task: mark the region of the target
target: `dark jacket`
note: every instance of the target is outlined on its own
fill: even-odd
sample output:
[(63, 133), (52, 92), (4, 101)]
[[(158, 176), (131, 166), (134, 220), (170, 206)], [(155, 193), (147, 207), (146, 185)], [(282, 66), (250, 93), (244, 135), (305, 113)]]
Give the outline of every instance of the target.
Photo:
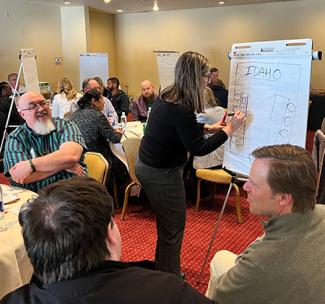
[(228, 107), (228, 90), (223, 87), (219, 86), (209, 86), (213, 92), (213, 93), (215, 97), (219, 102), (221, 107), (226, 108)]
[(119, 90), (117, 94), (113, 96), (109, 91), (108, 96), (120, 120), (120, 118), (123, 111), (127, 115), (129, 111), (129, 99), (127, 95), (121, 90)]
[[(3, 131), (5, 128), (5, 126), (11, 103), (11, 98), (5, 97), (1, 97), (0, 100), (0, 141), (2, 138)], [(19, 114), (16, 107), (15, 103), (14, 102), (12, 109), (9, 122), (10, 125), (19, 125), (23, 123), (24, 121)], [(12, 131), (12, 129), (10, 130), (7, 131)]]
[(153, 268), (153, 263), (146, 261), (141, 262), (127, 263), (111, 261), (105, 261), (98, 267), (87, 273), (82, 274), (70, 280), (67, 280), (52, 284), (41, 284), (34, 276), (31, 283), (24, 286), (9, 294), (0, 301), (1, 304), (10, 303), (18, 304), (27, 303), (40, 304), (75, 303), (82, 304), (86, 303), (95, 304), (105, 303), (116, 304), (124, 304), (128, 303), (137, 304), (147, 304), (199, 303), (214, 303), (208, 299), (193, 288), (188, 284), (172, 274), (162, 272), (149, 269), (147, 268)]

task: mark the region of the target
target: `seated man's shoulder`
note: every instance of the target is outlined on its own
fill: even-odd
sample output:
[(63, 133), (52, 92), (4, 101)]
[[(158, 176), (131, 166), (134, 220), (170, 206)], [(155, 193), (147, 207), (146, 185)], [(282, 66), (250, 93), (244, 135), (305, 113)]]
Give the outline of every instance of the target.
[(139, 96), (137, 97), (133, 99), (132, 98), (132, 102), (131, 100), (132, 104), (137, 105), (139, 105), (140, 101), (141, 103), (142, 97), (143, 96)]
[(13, 139), (21, 138), (25, 138), (27, 135), (27, 131), (26, 124), (22, 124), (24, 125), (21, 125), (16, 128), (11, 132), (10, 132), (8, 136), (8, 140)]
[(124, 276), (132, 280), (132, 288), (135, 293), (138, 290), (143, 290), (144, 292), (143, 296), (147, 299), (157, 303), (212, 303), (212, 302), (187, 283), (182, 280), (173, 274), (155, 270), (146, 269), (142, 267), (130, 267), (122, 271), (125, 273), (120, 275)]
[(44, 303), (59, 304), (60, 302), (55, 296), (43, 289), (38, 287), (36, 284), (32, 283), (25, 285), (8, 294), (0, 300), (0, 304), (13, 304), (22, 303), (26, 304), (31, 303), (36, 303), (40, 304)]
[(67, 120), (65, 119), (57, 118), (53, 118), (53, 121), (56, 128), (56, 132), (58, 132), (70, 126), (75, 126), (75, 124), (72, 120), (68, 119)]

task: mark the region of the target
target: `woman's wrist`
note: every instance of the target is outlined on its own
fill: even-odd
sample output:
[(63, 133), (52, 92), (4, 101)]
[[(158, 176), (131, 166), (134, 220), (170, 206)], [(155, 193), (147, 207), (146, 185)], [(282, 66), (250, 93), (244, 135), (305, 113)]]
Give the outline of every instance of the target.
[(234, 130), (231, 125), (232, 124), (229, 124), (227, 125), (223, 128), (222, 129), (228, 136), (228, 137), (232, 135), (234, 131)]

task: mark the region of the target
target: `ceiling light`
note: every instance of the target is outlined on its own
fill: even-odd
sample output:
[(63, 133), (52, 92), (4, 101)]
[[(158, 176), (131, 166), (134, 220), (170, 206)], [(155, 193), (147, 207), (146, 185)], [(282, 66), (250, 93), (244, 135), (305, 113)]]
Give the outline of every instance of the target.
[(107, 4), (111, 2), (111, 0), (105, 0), (103, 1)]
[(63, 1), (65, 5), (70, 5), (71, 3), (71, 1), (63, 0), (65, 1)]
[(120, 9), (117, 9), (116, 12), (118, 13), (122, 13), (124, 11)]
[(223, 1), (219, 1), (218, 4), (221, 5), (225, 4), (225, 2)]
[(157, 1), (155, 0), (154, 3), (152, 10), (153, 8), (153, 11), (159, 11), (159, 9)]

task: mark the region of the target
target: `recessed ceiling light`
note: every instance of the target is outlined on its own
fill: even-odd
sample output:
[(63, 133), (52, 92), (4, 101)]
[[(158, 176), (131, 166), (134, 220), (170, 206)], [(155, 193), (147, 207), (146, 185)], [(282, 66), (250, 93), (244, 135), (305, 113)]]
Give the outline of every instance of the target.
[(152, 10), (153, 8), (153, 11), (159, 11), (159, 7), (157, 1), (155, 0), (154, 3)]
[(63, 1), (65, 5), (70, 5), (71, 3), (71, 1), (63, 0), (65, 1)]
[(117, 9), (116, 12), (118, 13), (122, 13), (124, 11), (120, 9)]
[(111, 0), (105, 0), (103, 1), (107, 4), (111, 2)]
[(221, 5), (225, 4), (225, 2), (223, 1), (219, 1), (218, 4)]

